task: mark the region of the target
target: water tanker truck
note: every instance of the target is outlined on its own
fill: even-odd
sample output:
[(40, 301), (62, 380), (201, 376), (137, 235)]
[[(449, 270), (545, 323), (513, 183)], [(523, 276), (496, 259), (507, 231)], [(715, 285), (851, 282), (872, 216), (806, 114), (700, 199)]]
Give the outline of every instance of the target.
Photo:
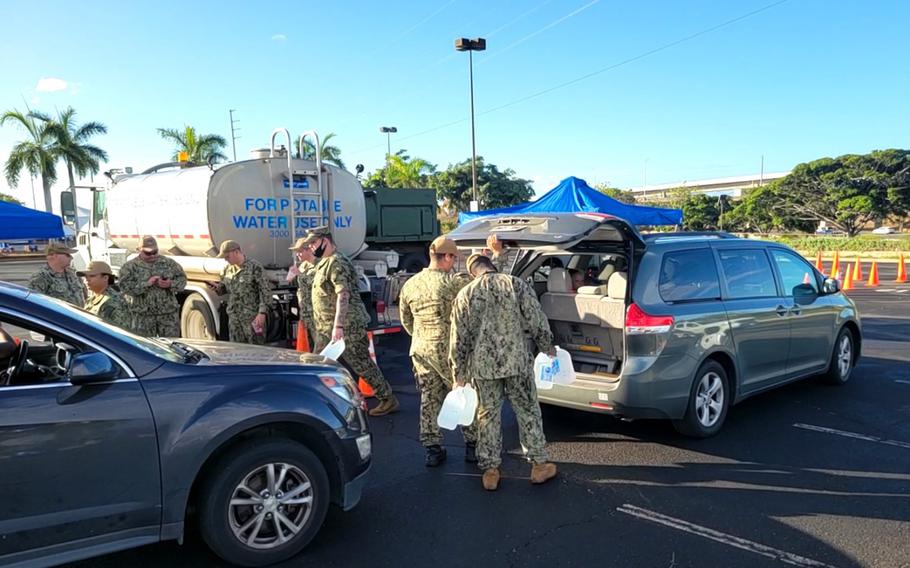
[[(365, 192), (356, 176), (336, 166), (322, 162), (318, 150), (314, 160), (293, 157), (282, 147), (275, 147), (276, 137), (284, 134), (291, 148), (291, 139), (286, 129), (275, 129), (269, 149), (255, 150), (250, 159), (222, 165), (162, 164), (138, 174), (110, 176), (110, 187), (94, 188), (90, 219), (77, 234), (77, 252), (73, 263), (78, 270), (94, 259), (108, 262), (115, 272), (134, 255), (143, 235), (155, 235), (160, 251), (182, 265), (189, 281), (185, 291), (180, 295), (182, 336), (196, 338), (226, 338), (225, 298), (213, 294), (205, 282), (217, 282), (226, 262), (215, 255), (224, 240), (237, 240), (246, 255), (265, 266), (275, 294), (274, 308), (269, 318), (269, 341), (293, 339), (297, 312), (294, 286), (286, 281), (288, 269), (295, 260), (289, 246), (309, 228), (329, 224), (339, 250), (353, 259), (359, 273), (361, 294), (373, 317), (372, 328), (378, 333), (397, 331), (397, 324), (382, 308), (398, 291), (389, 273), (399, 268), (399, 255), (409, 263), (402, 267), (414, 272), (426, 263), (426, 246), (438, 233), (435, 196), (430, 190), (373, 190)], [(312, 137), (318, 149), (318, 136), (312, 130), (299, 138), (301, 148), (306, 137)]]

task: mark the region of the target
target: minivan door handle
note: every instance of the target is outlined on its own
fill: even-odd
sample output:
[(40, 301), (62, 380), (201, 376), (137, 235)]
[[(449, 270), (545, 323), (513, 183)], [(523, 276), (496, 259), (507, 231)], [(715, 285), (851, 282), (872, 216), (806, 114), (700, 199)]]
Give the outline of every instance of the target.
[(801, 314), (801, 306), (798, 304), (794, 304), (789, 310), (793, 315), (798, 316)]
[(789, 313), (789, 309), (786, 306), (782, 305), (778, 305), (776, 309), (776, 312), (779, 317), (784, 317)]

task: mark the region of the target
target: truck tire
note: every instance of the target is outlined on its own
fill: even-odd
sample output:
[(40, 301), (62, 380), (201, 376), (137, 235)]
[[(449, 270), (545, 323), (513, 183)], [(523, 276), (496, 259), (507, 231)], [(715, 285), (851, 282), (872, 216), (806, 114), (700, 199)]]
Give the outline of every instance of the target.
[(197, 293), (192, 293), (185, 299), (181, 312), (181, 336), (185, 338), (194, 339), (198, 339), (217, 340), (217, 335), (214, 317), (208, 305), (203, 296)]
[[(289, 559), (304, 549), (321, 528), (328, 510), (330, 486), (326, 471), (319, 459), (303, 445), (288, 439), (276, 439), (271, 441), (251, 440), (236, 447), (222, 458), (205, 481), (199, 502), (199, 526), (204, 540), (217, 555), (230, 563), (253, 567), (264, 566)], [(269, 483), (282, 482), (270, 488)]]
[(416, 273), (427, 267), (429, 264), (428, 256), (422, 252), (412, 252), (405, 254), (400, 263), (401, 270), (408, 273)]

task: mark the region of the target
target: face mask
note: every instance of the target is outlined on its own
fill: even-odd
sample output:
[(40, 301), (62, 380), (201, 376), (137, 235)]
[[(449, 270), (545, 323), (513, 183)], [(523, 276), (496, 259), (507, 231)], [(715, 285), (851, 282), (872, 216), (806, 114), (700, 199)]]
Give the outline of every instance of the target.
[(323, 255), (325, 251), (326, 247), (325, 241), (322, 241), (322, 242), (319, 247), (316, 248), (313, 252), (314, 256), (317, 258), (322, 258)]

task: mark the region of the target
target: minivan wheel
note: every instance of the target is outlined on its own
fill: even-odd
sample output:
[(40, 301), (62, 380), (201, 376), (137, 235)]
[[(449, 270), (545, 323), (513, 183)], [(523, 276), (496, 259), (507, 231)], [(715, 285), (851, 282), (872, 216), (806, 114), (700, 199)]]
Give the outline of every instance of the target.
[(284, 561), (300, 552), (314, 537), (323, 524), (329, 503), (329, 481), (325, 470), (318, 458), (304, 446), (289, 440), (257, 441), (238, 446), (222, 458), (205, 484), (199, 500), (200, 530), (205, 541), (214, 552), (226, 561), (243, 566), (258, 567)]
[(828, 370), (822, 377), (825, 382), (835, 385), (843, 385), (850, 379), (854, 364), (854, 341), (852, 332), (848, 328), (843, 328), (838, 335), (832, 355)]
[(701, 365), (696, 373), (685, 416), (682, 420), (675, 420), (673, 424), (677, 431), (686, 436), (702, 438), (712, 436), (719, 431), (725, 419), (730, 403), (730, 395), (728, 378), (725, 369), (717, 362), (713, 360), (708, 360)]

